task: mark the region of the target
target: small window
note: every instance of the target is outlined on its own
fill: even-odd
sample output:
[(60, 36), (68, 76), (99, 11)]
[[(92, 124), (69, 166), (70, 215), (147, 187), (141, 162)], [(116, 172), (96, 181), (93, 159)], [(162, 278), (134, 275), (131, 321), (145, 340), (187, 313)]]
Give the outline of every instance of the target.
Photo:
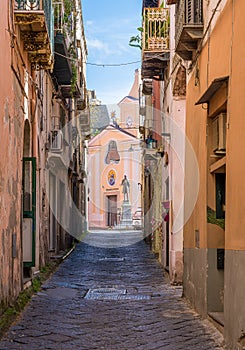
[(226, 113), (221, 113), (213, 119), (212, 124), (213, 144), (213, 152), (222, 156), (224, 154), (225, 156), (226, 150)]

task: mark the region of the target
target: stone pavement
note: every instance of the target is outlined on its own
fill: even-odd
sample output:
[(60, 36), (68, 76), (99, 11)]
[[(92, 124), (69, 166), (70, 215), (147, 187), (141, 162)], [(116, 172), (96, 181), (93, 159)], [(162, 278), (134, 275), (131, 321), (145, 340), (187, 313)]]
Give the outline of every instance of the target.
[[(199, 316), (189, 308), (181, 297), (182, 288), (170, 286), (160, 266), (144, 241), (140, 241), (130, 246), (119, 247), (112, 243), (113, 248), (108, 248), (108, 241), (112, 242), (115, 238), (115, 232), (106, 232), (90, 233), (87, 242), (94, 242), (95, 237), (100, 238), (101, 245), (106, 247), (96, 247), (83, 243), (78, 244), (75, 250), (60, 266), (50, 279), (44, 284), (42, 289), (32, 300), (16, 324), (12, 326), (0, 344), (0, 350), (44, 350), (51, 349), (60, 350), (64, 349), (71, 350), (162, 350), (198, 350), (203, 349), (207, 350), (222, 349), (222, 338), (217, 330), (207, 321), (201, 320)], [(119, 237), (124, 233), (117, 233)]]

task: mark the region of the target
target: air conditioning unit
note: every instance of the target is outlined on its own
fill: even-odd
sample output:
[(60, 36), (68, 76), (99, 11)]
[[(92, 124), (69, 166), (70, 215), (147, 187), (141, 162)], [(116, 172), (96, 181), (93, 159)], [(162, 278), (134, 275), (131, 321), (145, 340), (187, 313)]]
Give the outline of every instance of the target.
[(62, 130), (52, 130), (51, 133), (51, 146), (50, 148), (51, 152), (61, 152), (63, 148), (63, 135)]
[(226, 152), (226, 122), (227, 120), (226, 113), (220, 113), (219, 115), (214, 118), (212, 123), (213, 139), (213, 150), (215, 154), (225, 154)]

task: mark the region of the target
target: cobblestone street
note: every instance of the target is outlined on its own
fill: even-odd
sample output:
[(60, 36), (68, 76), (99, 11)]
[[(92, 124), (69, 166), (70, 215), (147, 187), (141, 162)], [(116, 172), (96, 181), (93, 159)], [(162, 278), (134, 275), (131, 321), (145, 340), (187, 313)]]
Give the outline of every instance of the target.
[[(107, 244), (103, 247), (96, 247), (83, 243), (78, 244), (74, 252), (64, 261), (53, 275), (43, 286), (41, 291), (34, 297), (16, 324), (12, 326), (0, 343), (0, 350), (41, 350), (45, 349), (92, 350), (131, 350), (135, 349), (144, 350), (175, 350), (179, 349), (198, 350), (203, 349), (207, 350), (222, 349), (222, 338), (219, 333), (208, 321), (204, 321), (188, 307), (181, 297), (182, 291), (181, 287), (170, 286), (154, 256), (146, 243), (142, 240), (131, 246), (109, 248)], [(116, 233), (108, 232), (89, 233), (88, 241), (100, 237), (102, 242), (106, 243), (106, 237), (112, 241)], [(124, 233), (117, 233), (118, 237)]]

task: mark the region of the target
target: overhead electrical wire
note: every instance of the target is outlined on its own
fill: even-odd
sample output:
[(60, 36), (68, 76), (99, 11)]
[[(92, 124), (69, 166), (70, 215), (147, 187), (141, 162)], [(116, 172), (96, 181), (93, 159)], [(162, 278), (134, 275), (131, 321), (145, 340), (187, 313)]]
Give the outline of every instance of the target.
[(112, 64), (98, 64), (94, 63), (86, 62), (87, 65), (97, 66), (106, 67), (123, 66), (139, 63), (142, 61), (139, 60), (137, 61), (128, 62), (124, 63)]
[[(113, 67), (124, 66), (138, 63), (142, 62), (139, 60), (138, 61), (134, 61), (122, 63), (113, 63), (109, 64), (103, 63), (100, 64), (98, 63), (84, 62), (85, 64), (94, 66), (105, 67)], [(57, 55), (65, 58), (69, 60), (77, 62), (78, 61), (79, 61), (78, 59), (67, 56), (64, 55), (57, 52), (53, 52)], [(160, 54), (148, 59), (143, 60), (146, 61), (154, 59), (152, 58), (157, 58), (161, 59), (161, 54)]]

